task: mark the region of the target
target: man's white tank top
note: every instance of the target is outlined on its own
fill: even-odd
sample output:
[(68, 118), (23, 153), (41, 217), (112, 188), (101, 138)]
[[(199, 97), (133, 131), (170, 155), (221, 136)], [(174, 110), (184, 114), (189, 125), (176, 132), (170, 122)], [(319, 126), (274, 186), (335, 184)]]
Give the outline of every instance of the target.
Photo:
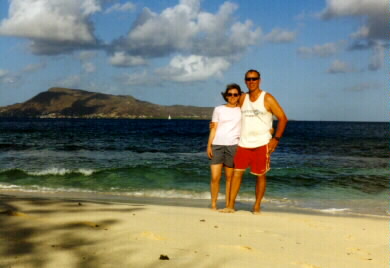
[(262, 146), (268, 144), (272, 136), (270, 132), (272, 127), (273, 119), (273, 115), (265, 108), (264, 103), (266, 92), (262, 91), (260, 95), (255, 102), (251, 102), (249, 98), (249, 94), (246, 94), (241, 110), (242, 115), (241, 120), (241, 132), (239, 144), (240, 147), (249, 148), (254, 148)]

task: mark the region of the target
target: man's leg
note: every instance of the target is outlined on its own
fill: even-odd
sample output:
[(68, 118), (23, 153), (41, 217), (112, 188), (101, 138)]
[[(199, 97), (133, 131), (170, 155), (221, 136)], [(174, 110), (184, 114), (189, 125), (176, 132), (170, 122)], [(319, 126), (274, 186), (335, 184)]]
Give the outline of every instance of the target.
[(256, 189), (256, 200), (253, 208), (253, 212), (256, 213), (260, 213), (261, 207), (261, 202), (266, 190), (266, 175), (265, 174), (257, 176)]
[(223, 164), (214, 164), (210, 166), (211, 172), (210, 193), (211, 191), (211, 209), (216, 210), (217, 208), (217, 200), (220, 187), (220, 181), (222, 172), (222, 168)]

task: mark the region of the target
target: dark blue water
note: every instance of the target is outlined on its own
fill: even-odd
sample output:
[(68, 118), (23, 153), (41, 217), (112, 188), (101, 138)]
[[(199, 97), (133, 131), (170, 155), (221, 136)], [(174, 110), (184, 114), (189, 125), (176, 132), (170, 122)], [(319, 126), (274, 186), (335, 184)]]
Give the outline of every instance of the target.
[[(208, 121), (186, 120), (115, 120), (93, 119), (0, 119), (0, 189), (46, 192), (60, 191), (109, 193), (119, 195), (170, 198), (209, 199), (209, 163), (205, 152), (208, 136)], [(329, 122), (314, 122), (292, 121), (288, 125), (284, 136), (272, 157), (271, 170), (268, 174), (268, 183), (265, 203), (283, 207), (296, 207), (333, 212), (352, 212), (368, 214), (386, 214), (388, 209), (387, 199), (389, 182), (388, 162), (389, 144), (389, 123)], [(254, 200), (254, 177), (249, 173), (245, 175), (239, 198), (242, 202)], [(221, 200), (224, 185), (222, 181)]]

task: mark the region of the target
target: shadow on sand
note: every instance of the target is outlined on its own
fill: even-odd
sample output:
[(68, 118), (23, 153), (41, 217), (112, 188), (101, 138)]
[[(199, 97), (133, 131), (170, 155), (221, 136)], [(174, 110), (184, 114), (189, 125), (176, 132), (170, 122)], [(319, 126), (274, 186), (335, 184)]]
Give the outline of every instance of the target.
[[(101, 243), (105, 242), (104, 235), (111, 227), (120, 222), (116, 219), (105, 219), (97, 221), (71, 221), (66, 216), (62, 222), (45, 224), (45, 220), (50, 217), (52, 219), (58, 214), (64, 215), (73, 214), (73, 215), (72, 219), (77, 218), (74, 214), (97, 211), (131, 213), (145, 209), (139, 206), (135, 208), (133, 207), (116, 209), (108, 206), (104, 209), (104, 205), (109, 205), (109, 203), (99, 202), (99, 209), (95, 209), (85, 201), (73, 200), (61, 200), (37, 198), (23, 198), (0, 194), (0, 267), (45, 267), (54, 265), (53, 256), (64, 254), (70, 255), (72, 259), (72, 267), (95, 268), (101, 266), (101, 260), (93, 249)], [(29, 209), (23, 211), (16, 205), (21, 202), (25, 203)], [(83, 229), (83, 233), (78, 231)]]

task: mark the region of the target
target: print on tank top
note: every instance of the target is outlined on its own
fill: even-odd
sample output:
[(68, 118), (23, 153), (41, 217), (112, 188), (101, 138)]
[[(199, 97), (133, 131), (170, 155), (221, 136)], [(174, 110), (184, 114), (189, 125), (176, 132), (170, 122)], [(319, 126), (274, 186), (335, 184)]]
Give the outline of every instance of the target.
[[(265, 108), (264, 103), (264, 99), (266, 92), (263, 91), (256, 101), (252, 102), (250, 100), (248, 95), (246, 100), (244, 101), (246, 102), (243, 108), (245, 108), (241, 111), (243, 117), (256, 117), (262, 121), (263, 123), (268, 124), (268, 117), (266, 121), (263, 119), (270, 114)], [(254, 104), (258, 104), (256, 106), (260, 106), (264, 108), (262, 111), (258, 109)]]

